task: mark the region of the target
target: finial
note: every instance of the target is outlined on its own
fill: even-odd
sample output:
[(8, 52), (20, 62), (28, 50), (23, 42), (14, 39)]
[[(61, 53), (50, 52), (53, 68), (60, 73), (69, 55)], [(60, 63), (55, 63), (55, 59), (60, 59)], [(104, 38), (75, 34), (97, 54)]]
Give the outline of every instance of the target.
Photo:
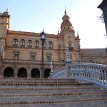
[(8, 12), (8, 8), (7, 7), (6, 12)]
[(77, 35), (79, 38), (79, 33), (77, 31)]
[(44, 31), (44, 27), (42, 31), (40, 34), (41, 35), (45, 35)]
[(44, 31), (44, 27), (42, 31), (43, 33)]
[(59, 34), (59, 28), (58, 30), (58, 36)]
[(76, 36), (79, 40), (79, 34), (78, 31)]
[(65, 15), (67, 14), (66, 10), (66, 6), (65, 8), (65, 13), (64, 11)]

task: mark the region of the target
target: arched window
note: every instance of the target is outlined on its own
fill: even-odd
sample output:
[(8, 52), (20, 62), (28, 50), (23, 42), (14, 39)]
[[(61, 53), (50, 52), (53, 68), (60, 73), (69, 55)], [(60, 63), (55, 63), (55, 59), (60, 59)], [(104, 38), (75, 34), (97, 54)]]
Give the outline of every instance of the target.
[(19, 40), (15, 39), (13, 41), (13, 46), (18, 46), (18, 41)]
[(35, 42), (35, 48), (39, 48), (39, 41), (37, 39)]
[(53, 43), (50, 41), (48, 44), (48, 48), (53, 48)]
[(21, 39), (20, 44), (21, 47), (25, 47), (25, 40), (23, 39)]
[(32, 41), (30, 40), (28, 40), (28, 44), (27, 45), (28, 47), (32, 47)]

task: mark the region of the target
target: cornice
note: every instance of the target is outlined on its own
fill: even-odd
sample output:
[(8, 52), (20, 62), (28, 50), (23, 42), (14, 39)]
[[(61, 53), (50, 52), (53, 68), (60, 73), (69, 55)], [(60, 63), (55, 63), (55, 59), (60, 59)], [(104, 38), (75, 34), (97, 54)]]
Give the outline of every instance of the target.
[[(29, 36), (40, 37), (40, 33), (30, 32), (20, 31), (8, 30), (7, 33), (9, 35), (20, 35), (18, 36), (22, 35), (25, 36)], [(46, 37), (51, 38), (57, 38), (57, 35), (53, 34), (46, 34)]]

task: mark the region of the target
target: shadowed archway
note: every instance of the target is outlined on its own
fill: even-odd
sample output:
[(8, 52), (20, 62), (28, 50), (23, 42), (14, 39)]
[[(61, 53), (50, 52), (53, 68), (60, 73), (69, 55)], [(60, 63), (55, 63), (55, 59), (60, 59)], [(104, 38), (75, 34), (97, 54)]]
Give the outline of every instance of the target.
[(14, 70), (10, 67), (8, 67), (4, 70), (3, 77), (13, 77), (14, 75)]
[(17, 76), (21, 78), (27, 78), (27, 70), (24, 68), (20, 68), (18, 71), (18, 72)]
[(50, 68), (46, 68), (44, 72), (44, 78), (48, 78), (50, 75), (51, 69)]
[(35, 68), (34, 67), (31, 71), (31, 77), (34, 78), (40, 78), (40, 73), (39, 69)]

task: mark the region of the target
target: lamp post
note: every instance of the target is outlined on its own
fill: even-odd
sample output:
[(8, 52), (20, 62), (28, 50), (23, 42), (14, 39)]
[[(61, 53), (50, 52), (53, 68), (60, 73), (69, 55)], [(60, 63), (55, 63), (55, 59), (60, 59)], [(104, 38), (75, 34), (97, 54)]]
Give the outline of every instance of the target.
[(45, 70), (44, 65), (44, 44), (46, 39), (45, 35), (46, 35), (43, 30), (40, 34), (42, 43), (42, 58), (41, 69), (40, 78), (44, 78), (44, 68)]

